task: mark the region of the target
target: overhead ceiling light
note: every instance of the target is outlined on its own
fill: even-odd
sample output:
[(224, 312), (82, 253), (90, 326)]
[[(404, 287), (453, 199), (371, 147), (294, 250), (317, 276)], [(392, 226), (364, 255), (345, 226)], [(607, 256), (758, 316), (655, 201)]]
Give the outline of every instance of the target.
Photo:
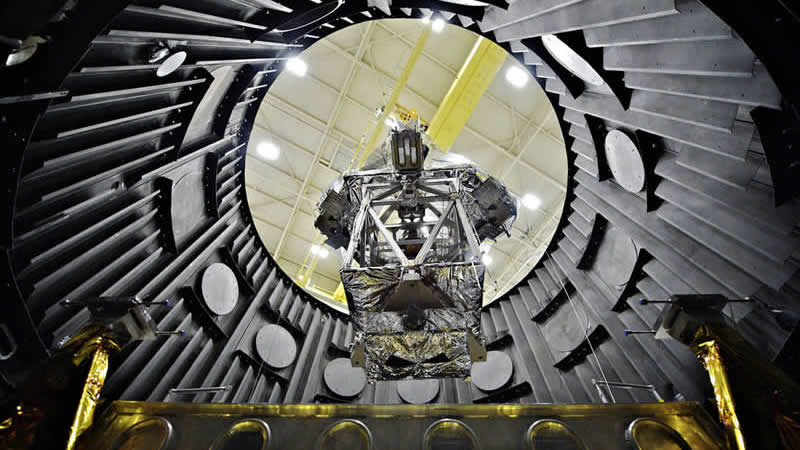
[(505, 76), (506, 80), (513, 86), (516, 88), (522, 88), (526, 86), (528, 82), (529, 77), (528, 73), (519, 67), (515, 65), (511, 65), (507, 70)]
[(387, 117), (385, 120), (385, 125), (389, 127), (394, 127), (395, 125), (395, 121), (393, 117)]
[(280, 154), (280, 150), (274, 143), (267, 141), (258, 144), (257, 149), (257, 153), (264, 158), (268, 160), (277, 160)]
[(562, 66), (587, 83), (596, 86), (601, 86), (605, 83), (603, 79), (586, 60), (555, 35), (543, 35), (542, 42), (547, 50)]
[(443, 18), (439, 17), (436, 17), (432, 22), (431, 26), (433, 31), (437, 33), (439, 33), (444, 30), (446, 23), (446, 22)]
[(487, 253), (486, 253), (482, 255), (481, 260), (484, 265), (489, 265), (493, 262), (493, 258)]
[(307, 63), (298, 57), (294, 57), (286, 60), (286, 68), (293, 74), (297, 76), (302, 77), (306, 75), (308, 70), (308, 66)]
[(304, 279), (304, 275), (303, 274), (299, 274), (298, 277), (299, 280), (303, 280)]
[(541, 206), (541, 202), (540, 198), (533, 194), (527, 193), (522, 198), (522, 205), (528, 209), (534, 210), (539, 208)]
[(421, 19), (421, 20), (423, 24), (427, 25), (431, 23), (431, 19), (430, 16), (426, 16)]
[(460, 154), (456, 153), (450, 153), (447, 155), (447, 159), (451, 162), (455, 164), (471, 164), (471, 160)]
[(491, 245), (489, 242), (485, 242), (481, 244), (480, 245), (480, 249), (482, 253), (486, 253), (491, 249)]

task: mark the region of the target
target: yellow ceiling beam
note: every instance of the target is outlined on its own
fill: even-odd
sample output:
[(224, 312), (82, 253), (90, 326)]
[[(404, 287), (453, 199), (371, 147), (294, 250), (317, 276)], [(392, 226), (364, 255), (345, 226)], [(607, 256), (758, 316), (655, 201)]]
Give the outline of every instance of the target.
[(453, 144), (492, 81), (494, 77), (506, 58), (505, 50), (483, 37), (479, 37), (467, 59), (461, 68), (433, 118), (427, 133), (442, 151), (448, 151)]
[(365, 162), (374, 149), (382, 130), (385, 121), (393, 111), (394, 107), (398, 100), (400, 95), (405, 88), (411, 73), (417, 62), (422, 54), (431, 32), (431, 27), (425, 26), (420, 36), (412, 49), (411, 53), (403, 70), (395, 85), (394, 89), (388, 99), (384, 104), (384, 108), (378, 116), (370, 134), (364, 145), (359, 145), (354, 155), (354, 161), (357, 157), (357, 167), (361, 167)]

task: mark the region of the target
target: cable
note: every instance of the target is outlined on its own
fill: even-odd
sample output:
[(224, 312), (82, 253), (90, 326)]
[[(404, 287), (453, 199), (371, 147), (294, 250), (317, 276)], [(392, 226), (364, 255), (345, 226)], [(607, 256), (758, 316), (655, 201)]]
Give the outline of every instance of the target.
[[(599, 370), (607, 389), (613, 403), (616, 403), (613, 393), (608, 384), (608, 380), (597, 356), (596, 352), (588, 334), (588, 315), (587, 318), (587, 322), (585, 326), (580, 323), (580, 317), (568, 291), (565, 288), (564, 280), (559, 277), (559, 281), (563, 290), (565, 291), (566, 295), (580, 326), (584, 329), (584, 335), (587, 342), (594, 357)], [(546, 253), (549, 259), (555, 262), (551, 256), (549, 251), (545, 250)]]

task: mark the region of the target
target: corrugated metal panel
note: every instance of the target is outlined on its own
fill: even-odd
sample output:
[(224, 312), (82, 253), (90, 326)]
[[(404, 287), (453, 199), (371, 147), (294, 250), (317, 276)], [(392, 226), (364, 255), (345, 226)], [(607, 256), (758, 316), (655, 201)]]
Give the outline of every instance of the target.
[[(137, 6), (128, 7), (94, 43), (64, 85), (73, 97), (54, 103), (43, 115), (27, 151), (15, 219), (13, 261), (24, 298), (46, 344), (55, 330), (78, 326), (87, 313), (66, 311), (57, 304), (65, 296), (73, 300), (100, 295), (139, 295), (172, 300), (172, 307), (150, 307), (160, 329), (186, 332), (138, 344), (115, 359), (105, 392), (108, 397), (143, 400), (267, 403), (333, 401), (322, 375), (328, 361), (347, 354), (353, 327), (341, 316), (297, 290), (271, 259), (253, 229), (241, 183), (249, 122), (267, 89), (248, 89), (273, 83), (269, 59), (280, 55), (280, 46), (248, 45), (251, 26), (240, 21), (258, 11), (241, 3), (172, 1), (168, 4), (206, 14), (200, 17)], [(750, 50), (719, 20), (693, 0), (557, 1), (513, 3), (507, 11), (491, 7), (480, 26), (525, 55), (526, 64), (536, 65), (570, 135), (568, 150), (576, 155), (567, 207), (555, 242), (530, 277), (481, 313), (486, 339), (510, 356), (515, 366), (506, 395), (494, 401), (556, 403), (600, 402), (592, 379), (653, 384), (662, 396), (702, 400), (708, 383), (691, 352), (674, 342), (655, 341), (648, 336), (623, 337), (623, 329), (646, 329), (655, 321), (659, 307), (638, 305), (637, 298), (692, 292), (754, 297), (796, 309), (798, 240), (795, 235), (800, 209), (796, 201), (772, 208), (769, 175), (760, 169), (763, 149), (746, 112), (751, 105), (779, 106), (780, 93)], [(598, 118), (607, 128), (642, 129), (662, 138), (667, 151), (655, 167), (661, 207), (647, 213), (644, 195), (625, 192), (612, 180), (597, 182), (597, 161), (584, 113)], [(625, 71), (624, 83), (634, 90), (630, 110), (624, 110), (616, 99), (592, 92), (573, 99), (555, 72), (525, 47), (521, 38), (584, 28), (588, 45), (602, 47), (605, 67)], [(610, 281), (602, 267), (577, 270), (598, 213), (621, 235), (654, 257), (629, 282)], [(224, 87), (228, 116), (204, 137), (185, 144), (181, 138), (200, 99), (190, 94), (205, 86), (202, 68), (230, 67), (237, 75)], [(223, 260), (242, 275), (236, 310), (224, 317), (206, 317), (191, 289), (206, 266)], [(155, 32), (181, 35), (194, 62), (164, 80), (153, 80), (152, 67), (135, 62), (133, 55), (156, 38)], [(290, 366), (276, 370), (261, 363), (254, 342), (258, 329), (276, 323), (290, 331), (298, 354)], [(774, 357), (788, 335), (764, 309), (730, 311), (747, 337)], [(435, 403), (469, 403), (490, 395), (464, 380), (441, 380)], [(375, 382), (349, 401), (360, 403), (398, 403), (397, 382)], [(200, 184), (185, 199), (195, 206), (178, 211), (166, 201), (186, 176)], [(191, 396), (169, 395), (170, 388), (231, 385), (229, 390)], [(575, 355), (587, 336), (606, 331), (609, 337), (597, 340), (589, 354)], [(648, 392), (615, 392), (616, 401), (652, 401)], [(611, 309), (627, 282), (634, 284), (622, 313)], [(340, 171), (349, 162), (351, 154), (341, 148), (331, 165)], [(539, 323), (532, 318), (554, 301), (561, 306)]]

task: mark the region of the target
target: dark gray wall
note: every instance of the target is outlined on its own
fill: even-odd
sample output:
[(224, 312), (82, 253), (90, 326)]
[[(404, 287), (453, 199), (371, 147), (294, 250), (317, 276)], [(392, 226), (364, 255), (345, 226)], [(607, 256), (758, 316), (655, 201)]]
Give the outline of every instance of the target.
[[(171, 401), (256, 402), (284, 403), (332, 401), (321, 377), (328, 361), (346, 355), (353, 331), (346, 319), (296, 289), (271, 259), (252, 226), (243, 185), (246, 144), (258, 104), (282, 65), (271, 60), (283, 50), (247, 41), (293, 16), (274, 11), (266, 17), (243, 2), (172, 0), (167, 4), (218, 17), (200, 17), (154, 8), (154, 2), (109, 2), (101, 12), (80, 5), (53, 38), (72, 52), (42, 54), (30, 70), (51, 64), (53, 81), (40, 73), (33, 87), (68, 92), (51, 102), (19, 102), (13, 124), (24, 138), (13, 147), (25, 152), (9, 179), (14, 186), (13, 233), (7, 246), (14, 284), (7, 284), (9, 310), (21, 318), (10, 325), (22, 345), (19, 354), (0, 364), (10, 384), (45, 353), (54, 333), (79, 328), (87, 313), (64, 310), (57, 302), (101, 295), (139, 295), (172, 300), (172, 307), (154, 306), (150, 310), (162, 330), (184, 329), (185, 334), (144, 342), (115, 356), (105, 393), (109, 398), (166, 401), (169, 388), (232, 385), (231, 391), (187, 397), (171, 397)], [(774, 208), (772, 171), (765, 163), (765, 150), (748, 112), (757, 105), (780, 111), (782, 96), (759, 60), (730, 28), (696, 0), (518, 0), (506, 11), (491, 7), (477, 26), (484, 9), (433, 2), (405, 2), (412, 6), (437, 6), (461, 14), (451, 19), (500, 42), (523, 60), (547, 90), (560, 118), (570, 156), (570, 186), (561, 224), (547, 255), (527, 279), (482, 312), (484, 331), (493, 348), (507, 352), (515, 365), (512, 379), (504, 392), (484, 393), (465, 380), (440, 380), (436, 403), (466, 403), (489, 396), (490, 401), (562, 403), (600, 402), (592, 379), (653, 384), (663, 398), (703, 399), (708, 382), (692, 354), (681, 345), (644, 336), (624, 337), (623, 329), (649, 329), (659, 313), (657, 306), (639, 306), (638, 298), (662, 298), (675, 293), (717, 293), (733, 297), (752, 296), (781, 308), (798, 311), (798, 203), (794, 199)], [(601, 128), (643, 132), (654, 144), (640, 150), (654, 165), (646, 193), (628, 193), (603, 175), (587, 120)], [(583, 30), (569, 36), (586, 44), (580, 50), (627, 100), (592, 90), (535, 51), (538, 35)], [(199, 282), (203, 269), (213, 262), (225, 262), (238, 274), (240, 291), (235, 311), (214, 319), (202, 306)], [(729, 311), (744, 334), (770, 358), (778, 358), (790, 331), (760, 304)], [(278, 322), (292, 333), (298, 357), (285, 369), (269, 369), (255, 353), (254, 338), (261, 326)], [(179, 34), (190, 57), (182, 68), (166, 78), (157, 78), (142, 57), (159, 33)], [(349, 402), (400, 403), (395, 382), (376, 382)], [(315, 25), (288, 37), (305, 46), (333, 30)], [(365, 5), (352, 0), (337, 12), (363, 22)], [(615, 391), (616, 401), (652, 401), (648, 392)], [(422, 16), (421, 9), (394, 10), (395, 17)], [(244, 27), (221, 17), (262, 25)], [(586, 251), (594, 260), (577, 269)], [(228, 65), (234, 76), (213, 70)], [(349, 22), (330, 19), (336, 30)], [(293, 5), (297, 13), (315, 5)], [(69, 70), (62, 83), (58, 68)]]

